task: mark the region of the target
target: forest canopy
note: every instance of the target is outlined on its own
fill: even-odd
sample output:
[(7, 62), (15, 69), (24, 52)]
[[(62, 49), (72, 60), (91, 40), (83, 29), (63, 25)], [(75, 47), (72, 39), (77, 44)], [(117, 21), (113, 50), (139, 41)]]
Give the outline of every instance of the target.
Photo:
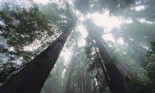
[(155, 34), (154, 28), (155, 22), (155, 0), (44, 0), (46, 1), (38, 0), (6, 0), (2, 1), (0, 0), (0, 72), (0, 93), (74, 93), (155, 93)]

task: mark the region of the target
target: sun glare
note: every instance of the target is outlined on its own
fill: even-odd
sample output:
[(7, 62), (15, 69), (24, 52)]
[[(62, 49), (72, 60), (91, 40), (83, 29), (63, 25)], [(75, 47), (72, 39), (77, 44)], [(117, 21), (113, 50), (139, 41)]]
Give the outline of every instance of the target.
[(124, 45), (124, 41), (123, 38), (119, 38), (117, 41), (118, 44), (123, 45)]
[(31, 51), (31, 52), (37, 49), (41, 46), (41, 42), (39, 40), (35, 40), (32, 44), (29, 45), (24, 47), (24, 51)]
[(49, 3), (49, 0), (33, 0), (37, 3), (45, 4)]
[(142, 19), (137, 20), (142, 23), (153, 24), (155, 22), (147, 21), (146, 19), (140, 18)]
[(140, 6), (136, 6), (135, 9), (136, 11), (140, 11), (145, 9), (145, 6), (141, 5)]
[(65, 46), (60, 54), (60, 57), (61, 55), (64, 59), (64, 64), (67, 65), (68, 65), (68, 61), (70, 60), (70, 57), (72, 53), (70, 49), (67, 49)]
[(101, 37), (106, 41), (110, 41), (115, 42), (115, 40), (112, 34), (110, 33), (106, 34), (105, 34)]
[(82, 25), (78, 25), (77, 28), (78, 30), (81, 34), (84, 39), (88, 34), (85, 27), (83, 26), (85, 25), (80, 24)]
[(114, 16), (110, 16), (109, 11), (104, 12), (103, 14), (97, 13), (89, 14), (88, 17), (89, 18), (93, 19), (94, 23), (97, 25), (105, 28), (105, 30), (109, 31), (113, 28), (115, 27), (119, 28), (119, 27), (122, 23), (122, 22), (118, 17)]

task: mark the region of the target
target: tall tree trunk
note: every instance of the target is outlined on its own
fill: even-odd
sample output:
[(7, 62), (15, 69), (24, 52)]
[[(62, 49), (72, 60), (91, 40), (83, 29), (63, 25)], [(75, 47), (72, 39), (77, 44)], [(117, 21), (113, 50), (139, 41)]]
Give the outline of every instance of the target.
[[(104, 77), (105, 75), (105, 79), (107, 82), (108, 86), (110, 86), (110, 79), (106, 70), (105, 66), (103, 62), (103, 61), (102, 59), (99, 63), (101, 67)], [(98, 58), (102, 58), (98, 52), (95, 46), (96, 46), (91, 38), (91, 44), (92, 42), (93, 46)], [(103, 81), (103, 83), (104, 83), (104, 82)]]
[(92, 83), (91, 78), (88, 73), (87, 71), (86, 74), (86, 82), (85, 80), (86, 84), (85, 87), (86, 85), (85, 92), (83, 93), (92, 93)]
[(113, 61), (114, 61), (108, 53), (106, 49), (104, 43), (105, 45), (105, 41), (103, 44), (103, 40), (101, 36), (102, 35), (97, 34), (97, 32), (91, 31), (89, 31), (90, 36), (95, 40), (100, 52), (100, 54), (102, 58), (102, 59), (104, 62), (105, 67), (108, 75), (110, 79), (110, 86), (109, 84), (110, 92), (113, 93), (127, 93), (125, 92), (124, 79), (118, 68), (116, 66)]
[(56, 62), (57, 59), (67, 39), (71, 32), (72, 31), (64, 31), (64, 33), (63, 33), (45, 50), (36, 57), (27, 65), (16, 75), (13, 77), (0, 88), (0, 93), (40, 93), (40, 91), (50, 72)]

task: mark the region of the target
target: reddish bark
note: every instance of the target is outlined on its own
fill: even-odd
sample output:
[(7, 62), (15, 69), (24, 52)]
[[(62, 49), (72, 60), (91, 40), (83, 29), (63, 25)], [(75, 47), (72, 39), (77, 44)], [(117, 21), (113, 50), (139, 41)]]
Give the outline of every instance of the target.
[(72, 31), (66, 31), (56, 39), (47, 49), (42, 52), (36, 57), (27, 65), (16, 75), (13, 77), (0, 88), (0, 93), (40, 93), (40, 91), (52, 69), (66, 41), (71, 32)]

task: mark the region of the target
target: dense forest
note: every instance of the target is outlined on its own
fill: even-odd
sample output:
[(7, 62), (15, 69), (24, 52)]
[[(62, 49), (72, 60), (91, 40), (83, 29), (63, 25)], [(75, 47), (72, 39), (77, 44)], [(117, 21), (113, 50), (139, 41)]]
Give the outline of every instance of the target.
[(0, 93), (155, 93), (155, 20), (155, 0), (0, 0)]

